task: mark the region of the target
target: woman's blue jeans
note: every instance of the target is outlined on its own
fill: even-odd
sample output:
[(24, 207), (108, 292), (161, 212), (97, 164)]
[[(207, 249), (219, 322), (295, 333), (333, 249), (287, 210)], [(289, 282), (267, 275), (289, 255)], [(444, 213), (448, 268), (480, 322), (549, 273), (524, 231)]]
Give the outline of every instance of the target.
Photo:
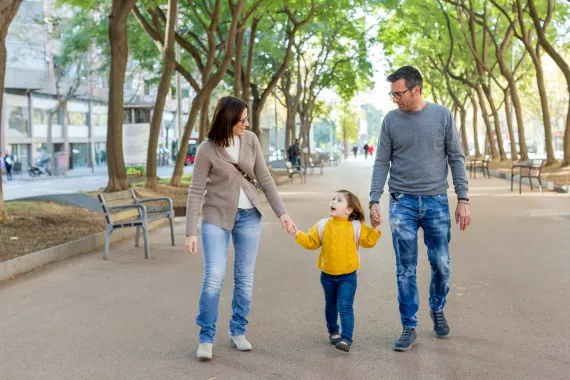
[(202, 241), (204, 260), (204, 276), (200, 293), (199, 310), (196, 320), (197, 325), (201, 327), (199, 338), (200, 343), (214, 343), (215, 339), (219, 299), (225, 275), (230, 234), (234, 245), (235, 258), (234, 267), (234, 287), (232, 305), (232, 317), (230, 323), (230, 334), (234, 336), (245, 335), (252, 294), (254, 271), (255, 264), (261, 233), (261, 215), (256, 208), (238, 210), (233, 230), (229, 231), (202, 221)]

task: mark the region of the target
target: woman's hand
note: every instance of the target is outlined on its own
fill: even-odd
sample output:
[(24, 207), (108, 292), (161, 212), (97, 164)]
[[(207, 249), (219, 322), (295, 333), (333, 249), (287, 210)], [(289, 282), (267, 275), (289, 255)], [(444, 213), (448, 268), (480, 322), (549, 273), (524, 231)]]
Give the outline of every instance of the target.
[(198, 243), (197, 240), (198, 240), (196, 235), (190, 235), (186, 237), (186, 246), (189, 253), (195, 256), (198, 250), (197, 247)]
[(292, 235), (296, 235), (297, 231), (297, 228), (295, 224), (287, 214), (283, 214), (279, 219), (280, 219), (283, 230), (287, 232)]

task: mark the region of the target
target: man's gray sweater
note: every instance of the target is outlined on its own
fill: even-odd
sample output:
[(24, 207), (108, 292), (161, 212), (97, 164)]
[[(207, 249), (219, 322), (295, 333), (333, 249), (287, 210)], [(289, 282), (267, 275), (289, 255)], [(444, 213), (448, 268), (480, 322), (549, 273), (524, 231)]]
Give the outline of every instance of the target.
[(446, 107), (426, 102), (424, 108), (416, 112), (405, 112), (398, 110), (391, 111), (384, 117), (373, 170), (370, 197), (371, 202), (380, 200), (389, 170), (390, 176), (388, 183), (390, 192), (414, 195), (434, 195), (445, 194), (448, 187), (448, 163), (451, 168), (455, 191), (459, 198), (467, 198), (468, 184), (465, 167), (465, 157), (460, 144), (454, 121), (450, 112)]

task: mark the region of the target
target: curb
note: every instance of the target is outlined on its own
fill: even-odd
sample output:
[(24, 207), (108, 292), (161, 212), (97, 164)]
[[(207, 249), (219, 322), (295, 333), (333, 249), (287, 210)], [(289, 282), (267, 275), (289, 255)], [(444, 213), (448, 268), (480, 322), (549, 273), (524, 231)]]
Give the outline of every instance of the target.
[[(551, 181), (542, 181), (544, 188), (550, 190), (560, 193), (570, 193), (570, 185), (564, 185), (556, 184)], [(494, 177), (505, 179), (510, 181), (511, 177), (511, 174), (498, 171), (493, 169), (489, 169), (489, 174)], [(528, 178), (523, 179), (523, 184), (531, 185)], [(520, 179), (518, 175), (514, 175), (514, 182), (520, 182)]]
[[(35, 252), (6, 261), (0, 263), (0, 282), (10, 279), (18, 275), (24, 274), (37, 268), (53, 262), (69, 258), (76, 255), (93, 251), (105, 246), (105, 232), (101, 232), (93, 235)], [(135, 236), (136, 228), (114, 230), (111, 236), (111, 243), (124, 240)], [(149, 222), (149, 231), (170, 225), (168, 219), (162, 219)]]

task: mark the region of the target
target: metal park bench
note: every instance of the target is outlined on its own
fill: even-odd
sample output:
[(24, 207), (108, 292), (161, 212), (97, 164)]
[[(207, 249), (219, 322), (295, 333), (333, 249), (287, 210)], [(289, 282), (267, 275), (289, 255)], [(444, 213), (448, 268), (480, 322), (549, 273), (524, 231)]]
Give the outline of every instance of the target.
[[(170, 198), (158, 198), (138, 199), (132, 188), (128, 190), (112, 193), (103, 193), (97, 194), (105, 215), (106, 227), (106, 236), (104, 260), (108, 260), (110, 241), (110, 236), (113, 230), (121, 228), (136, 227), (135, 247), (139, 247), (139, 241), (140, 229), (144, 230), (143, 231), (145, 258), (149, 259), (148, 234), (148, 222), (163, 218), (168, 218), (170, 222), (171, 238), (171, 242), (173, 246), (175, 245), (174, 232), (174, 215), (172, 201)], [(161, 206), (146, 206), (144, 205), (153, 202), (155, 202)]]

